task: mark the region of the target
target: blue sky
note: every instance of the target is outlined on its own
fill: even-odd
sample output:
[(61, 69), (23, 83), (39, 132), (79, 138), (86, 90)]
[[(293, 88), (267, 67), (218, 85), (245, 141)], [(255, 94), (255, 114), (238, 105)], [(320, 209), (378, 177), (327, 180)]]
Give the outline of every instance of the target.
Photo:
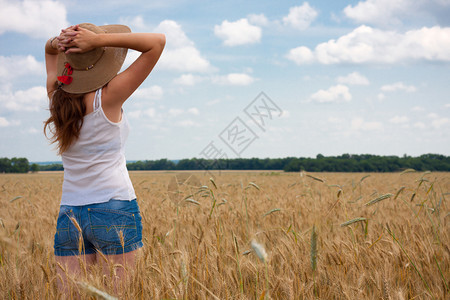
[[(44, 42), (68, 25), (87, 22), (99, 25), (120, 23), (128, 25), (135, 32), (161, 32), (166, 34), (166, 48), (157, 66), (141, 87), (123, 106), (132, 128), (126, 148), (127, 160), (170, 158), (269, 157), (340, 155), (344, 153), (390, 155), (419, 155), (427, 153), (450, 154), (450, 18), (450, 0), (284, 1), (187, 1), (177, 0), (155, 1), (0, 1), (0, 157), (26, 157), (31, 161), (49, 161), (60, 160), (42, 133), (43, 122), (48, 115), (45, 87)], [(137, 52), (129, 51), (125, 67), (137, 56)]]

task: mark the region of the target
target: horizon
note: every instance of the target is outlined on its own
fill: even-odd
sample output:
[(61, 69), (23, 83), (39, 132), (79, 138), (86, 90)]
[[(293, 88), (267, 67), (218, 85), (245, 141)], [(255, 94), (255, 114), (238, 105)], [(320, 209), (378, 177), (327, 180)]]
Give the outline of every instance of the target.
[[(356, 155), (356, 156), (363, 155), (370, 155), (384, 157), (396, 157), (400, 158), (407, 157), (415, 158), (420, 157), (424, 155), (442, 155), (447, 157), (448, 156), (443, 154), (437, 153), (425, 153), (415, 156), (411, 156), (406, 154), (400, 155), (402, 156), (396, 155), (379, 155), (367, 153), (356, 154), (352, 153), (343, 153), (339, 155), (325, 156), (323, 158), (340, 157), (347, 154), (351, 156)], [(317, 159), (317, 156), (323, 154), (319, 153), (314, 156), (297, 156), (275, 157), (263, 157), (233, 158), (228, 158), (231, 159), (262, 159), (260, 160), (267, 159), (277, 159), (298, 158)], [(187, 159), (203, 159), (196, 157), (190, 157), (192, 158), (170, 159), (169, 158), (151, 159), (126, 160), (126, 164), (142, 161), (152, 161), (163, 160), (165, 159), (169, 161), (177, 163), (182, 160)], [(29, 161), (29, 165), (34, 163), (39, 165), (54, 164), (62, 164), (62, 160), (58, 161)]]

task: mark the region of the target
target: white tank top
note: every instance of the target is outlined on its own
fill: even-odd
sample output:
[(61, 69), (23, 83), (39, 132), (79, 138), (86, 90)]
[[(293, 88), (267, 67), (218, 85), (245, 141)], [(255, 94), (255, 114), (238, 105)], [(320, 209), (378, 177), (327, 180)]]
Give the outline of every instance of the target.
[(129, 124), (123, 112), (121, 121), (117, 123), (112, 122), (106, 117), (101, 104), (101, 88), (95, 94), (93, 105), (95, 110), (83, 117), (83, 123), (79, 137), (62, 155), (62, 159), (64, 170), (64, 178), (61, 205), (67, 205), (76, 206), (106, 202), (111, 199), (122, 200), (132, 200), (137, 198), (128, 173), (124, 152), (124, 145), (129, 132)]

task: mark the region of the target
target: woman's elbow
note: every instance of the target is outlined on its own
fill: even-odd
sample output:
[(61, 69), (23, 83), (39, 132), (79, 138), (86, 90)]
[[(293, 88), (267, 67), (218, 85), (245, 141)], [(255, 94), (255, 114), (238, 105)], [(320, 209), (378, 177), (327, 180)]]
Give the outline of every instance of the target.
[(164, 49), (166, 41), (166, 37), (165, 34), (160, 33), (159, 36), (158, 43), (162, 50), (163, 49)]

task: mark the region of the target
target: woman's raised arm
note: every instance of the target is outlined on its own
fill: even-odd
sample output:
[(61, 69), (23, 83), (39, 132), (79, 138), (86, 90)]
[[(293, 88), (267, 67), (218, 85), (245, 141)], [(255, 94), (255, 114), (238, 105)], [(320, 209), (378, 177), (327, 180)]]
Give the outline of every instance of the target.
[(45, 45), (45, 59), (47, 79), (46, 82), (48, 96), (56, 89), (57, 73), (57, 54), (58, 54), (56, 37), (48, 39)]
[(67, 30), (62, 37), (59, 44), (60, 50), (70, 53), (82, 53), (100, 47), (117, 47), (133, 49), (142, 53), (137, 60), (124, 71), (111, 80), (103, 90), (102, 94), (102, 98), (104, 105), (119, 109), (129, 96), (137, 89), (150, 73), (157, 62), (165, 46), (165, 35), (157, 33), (112, 33), (98, 34), (80, 27), (76, 27), (72, 30)]

